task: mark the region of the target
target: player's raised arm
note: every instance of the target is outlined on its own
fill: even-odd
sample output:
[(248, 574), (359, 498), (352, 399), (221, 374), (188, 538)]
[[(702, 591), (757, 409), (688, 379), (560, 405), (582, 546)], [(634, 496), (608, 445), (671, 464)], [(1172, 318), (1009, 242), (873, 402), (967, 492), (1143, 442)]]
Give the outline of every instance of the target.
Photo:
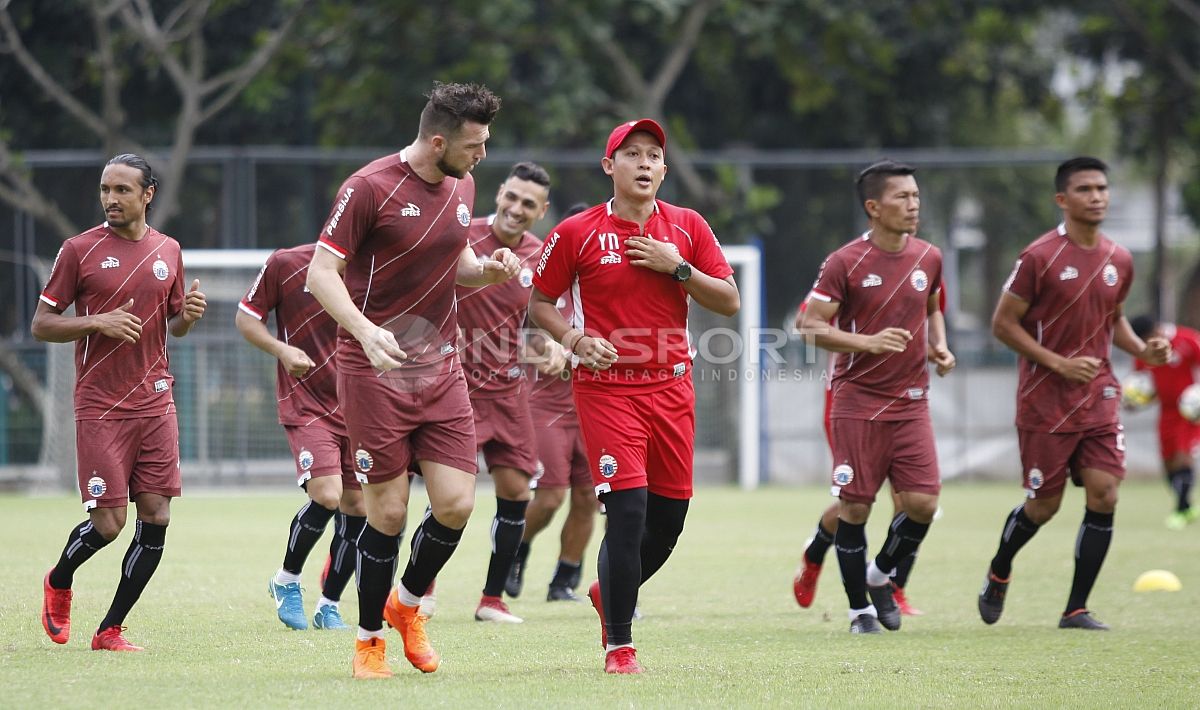
[(557, 310), (555, 301), (534, 287), (531, 291), (529, 310), (529, 318), (536, 325), (544, 330), (571, 354), (578, 356), (582, 365), (592, 369), (607, 369), (617, 360), (618, 354), (614, 345), (604, 338), (589, 336), (584, 331), (571, 327)]
[(936, 374), (943, 377), (956, 367), (956, 358), (949, 349), (947, 339), (945, 319), (941, 306), (941, 288), (934, 293), (930, 295), (928, 311), (928, 345), (929, 349), (928, 360), (936, 365)]
[(315, 252), (309, 268), (306, 283), (310, 291), (326, 311), (361, 344), (372, 365), (379, 370), (387, 371), (400, 366), (407, 356), (399, 347), (392, 333), (376, 325), (355, 307), (343, 280), (346, 262), (326, 249), (318, 248)]
[(1001, 296), (993, 316), (992, 329), (995, 337), (1019, 355), (1071, 381), (1083, 383), (1090, 382), (1098, 374), (1101, 364), (1099, 359), (1089, 356), (1069, 358), (1060, 355), (1039, 344), (1025, 329), (1021, 324), (1021, 320), (1031, 305), (1007, 290)]
[(1163, 337), (1156, 335), (1151, 335), (1144, 340), (1135, 333), (1124, 313), (1122, 305), (1115, 317), (1114, 325), (1113, 344), (1134, 357), (1152, 366), (1165, 364), (1169, 360), (1171, 353), (1170, 341)]
[(842, 330), (832, 323), (837, 314), (840, 303), (812, 298), (797, 317), (797, 330), (801, 335), (812, 339), (817, 346), (832, 352), (868, 352), (874, 354), (880, 354), (888, 352), (904, 352), (913, 336), (908, 330), (896, 327), (888, 327), (874, 334), (851, 333)]
[(130, 311), (133, 307), (133, 299), (109, 312), (86, 316), (66, 316), (43, 301), (39, 302), (31, 326), (31, 334), (38, 340), (45, 342), (63, 343), (76, 341), (93, 334), (97, 334), (135, 344), (140, 337), (142, 329), (142, 320)]

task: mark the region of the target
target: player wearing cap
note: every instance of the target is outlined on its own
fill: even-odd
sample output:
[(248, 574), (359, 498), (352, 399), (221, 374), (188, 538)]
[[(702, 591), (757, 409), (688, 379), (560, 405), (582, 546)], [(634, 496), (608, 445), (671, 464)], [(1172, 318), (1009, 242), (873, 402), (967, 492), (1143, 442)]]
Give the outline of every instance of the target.
[[(656, 121), (644, 119), (620, 124), (610, 134), (600, 166), (613, 181), (614, 197), (560, 223), (547, 239), (536, 268), (530, 303), (530, 319), (579, 359), (573, 390), (595, 488), (609, 519), (598, 561), (599, 579), (588, 592), (601, 618), (606, 673), (641, 673), (630, 630), (639, 587), (665, 563), (681, 533), (691, 493), (695, 415), (687, 319), (689, 297), (702, 307), (727, 316), (737, 312), (741, 304), (732, 271), (708, 225), (698, 213), (655, 199), (665, 173), (666, 134)], [(555, 306), (559, 297), (570, 289), (575, 309), (569, 325)]]
[(521, 263), (518, 278), (490, 287), (457, 287), (458, 321), (465, 337), (462, 356), (474, 418), (477, 446), (482, 452), (495, 487), (496, 513), (490, 529), (492, 550), (480, 601), (475, 612), (476, 620), (519, 624), (523, 620), (510, 612), (501, 595), (525, 528), (525, 513), (531, 496), (530, 481), (537, 468), (536, 439), (529, 406), (530, 384), (526, 381), (520, 355), (534, 265), (543, 242), (527, 230), (545, 215), (549, 200), (550, 178), (544, 169), (532, 162), (516, 163), (496, 194), (496, 213), (471, 221), (468, 246), (478, 253), (488, 254), (507, 247)]
[[(912, 167), (883, 160), (864, 169), (857, 179), (858, 196), (871, 227), (865, 234), (829, 255), (823, 264), (796, 326), (802, 334), (813, 338), (817, 346), (836, 354), (832, 377), (829, 437), (833, 454), (832, 491), (840, 500), (834, 543), (850, 609), (851, 633), (880, 633), (879, 625), (898, 631), (901, 621), (891, 578), (899, 562), (918, 550), (936, 511), (940, 482), (928, 405), (929, 378), (926, 361), (933, 360), (940, 376), (954, 368), (955, 359), (946, 346), (945, 323), (938, 303), (943, 271), (940, 250), (915, 236), (919, 223), (920, 196)], [(894, 518), (883, 546), (868, 566), (865, 528), (875, 496), (886, 479), (902, 502), (902, 512)]]

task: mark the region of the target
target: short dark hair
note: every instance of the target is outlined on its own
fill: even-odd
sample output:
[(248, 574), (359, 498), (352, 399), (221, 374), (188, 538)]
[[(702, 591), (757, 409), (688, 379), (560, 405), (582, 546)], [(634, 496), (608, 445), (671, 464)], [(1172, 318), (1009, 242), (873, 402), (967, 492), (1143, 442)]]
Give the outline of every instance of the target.
[(1143, 340), (1151, 335), (1157, 327), (1159, 321), (1155, 317), (1149, 314), (1142, 314), (1132, 318), (1129, 322), (1133, 331), (1137, 336)]
[[(106, 167), (119, 164), (128, 166), (138, 170), (141, 174), (140, 186), (144, 189), (153, 187), (157, 189), (159, 182), (148, 162), (139, 155), (131, 153), (126, 153), (114, 156), (106, 163)], [(146, 204), (146, 212), (149, 213), (152, 205)]]
[(485, 125), (490, 124), (500, 108), (501, 100), (486, 87), (479, 84), (468, 84), (435, 82), (431, 91), (427, 95), (428, 101), (420, 116), (419, 131), (420, 137), (427, 138), (437, 135), (451, 137), (455, 136), (467, 120)]
[(548, 172), (541, 166), (532, 162), (526, 161), (517, 163), (513, 166), (507, 177), (511, 178), (515, 177), (522, 180), (533, 182), (549, 189), (551, 185), (551, 181)]
[(883, 159), (862, 170), (856, 178), (856, 188), (860, 205), (864, 205), (867, 200), (876, 200), (880, 198), (888, 178), (915, 175), (915, 170), (912, 166), (887, 159)]
[(1097, 158), (1086, 156), (1080, 156), (1065, 161), (1058, 166), (1055, 177), (1055, 184), (1056, 192), (1061, 193), (1065, 192), (1072, 176), (1078, 172), (1087, 171), (1099, 171), (1107, 174), (1109, 168), (1104, 162)]
[(587, 202), (577, 202), (569, 207), (563, 214), (562, 219), (566, 219), (587, 210), (590, 206)]

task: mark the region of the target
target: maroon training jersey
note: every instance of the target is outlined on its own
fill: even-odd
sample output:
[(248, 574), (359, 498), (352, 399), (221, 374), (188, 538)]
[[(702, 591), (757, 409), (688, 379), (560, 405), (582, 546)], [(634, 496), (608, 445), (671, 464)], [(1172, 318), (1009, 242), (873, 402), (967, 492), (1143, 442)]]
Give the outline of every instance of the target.
[(911, 419), (926, 415), (929, 380), (927, 365), (929, 298), (942, 288), (942, 255), (937, 247), (914, 236), (909, 236), (900, 252), (889, 252), (874, 246), (867, 233), (829, 255), (822, 266), (810, 295), (815, 300), (841, 304), (832, 324), (847, 332), (871, 335), (890, 327), (906, 328), (914, 337), (902, 353), (833, 353), (830, 419), (841, 418), (882, 421)]
[(40, 299), (61, 313), (74, 302), (77, 316), (88, 316), (112, 311), (134, 300), (129, 312), (143, 320), (140, 340), (131, 344), (95, 333), (75, 342), (76, 383), (75, 390), (75, 419), (121, 419), (167, 415), (174, 410), (166, 342), (169, 318), (182, 311), (185, 289), (180, 245), (175, 240), (150, 227), (140, 241), (129, 241), (112, 232), (105, 223), (64, 242)]
[(1171, 347), (1171, 357), (1165, 365), (1152, 366), (1140, 360), (1135, 360), (1135, 370), (1150, 371), (1155, 387), (1156, 393), (1163, 412), (1177, 413), (1179, 398), (1184, 390), (1197, 381), (1197, 372), (1200, 368), (1200, 333), (1190, 328), (1165, 323), (1162, 327), (1170, 341)]
[(1020, 324), (1039, 344), (1064, 357), (1093, 357), (1103, 361), (1098, 375), (1089, 384), (1074, 383), (1026, 359), (1020, 359), (1016, 422), (1017, 428), (1052, 433), (1067, 433), (1083, 431), (1117, 423), (1120, 389), (1110, 363), (1113, 329), (1119, 307), (1124, 301), (1134, 280), (1131, 253), (1101, 234), (1097, 246), (1086, 250), (1068, 239), (1063, 224), (1034, 241), (1020, 255), (1004, 289), (1030, 305)]
[[(464, 334), (463, 351), (460, 356), (466, 372), (469, 393), (472, 398), (498, 398), (510, 396), (519, 390), (523, 379), (523, 369), (520, 364), (520, 350), (533, 276), (532, 267), (541, 248), (541, 239), (526, 231), (511, 249), (522, 264), (518, 276), (503, 283), (473, 288), (458, 286), (456, 290), (459, 325)], [(495, 250), (506, 247), (491, 229), (494, 216), (472, 220), (467, 244), (481, 257), (489, 257)]]
[[(412, 377), (449, 372), (457, 367), (457, 327), (454, 287), (459, 256), (466, 246), (475, 190), (470, 173), (461, 179), (448, 177), (436, 184), (427, 183), (412, 171), (403, 152), (370, 162), (344, 182), (319, 239), (319, 245), (347, 261), (344, 280), (352, 301), (369, 320), (393, 332), (400, 347), (409, 356), (402, 366), (383, 375), (389, 377)], [(346, 375), (377, 375), (359, 343), (340, 326), (337, 368)]]
[(571, 324), (592, 336), (603, 337), (614, 344), (619, 356), (612, 368), (602, 373), (576, 367), (575, 386), (585, 388), (606, 384), (635, 387), (650, 391), (666, 386), (688, 372), (692, 357), (687, 329), (688, 297), (681, 283), (674, 281), (670, 275), (630, 264), (626, 254), (625, 239), (641, 235), (670, 243), (694, 269), (720, 280), (734, 274), (708, 224), (697, 212), (658, 200), (643, 232), (639, 225), (613, 215), (611, 200), (573, 216), (558, 225), (546, 241), (534, 274), (534, 285), (545, 295), (554, 299), (570, 289), (575, 309)]
[[(569, 362), (566, 370), (556, 375), (543, 375), (533, 366), (527, 366), (527, 375), (533, 382), (530, 398), (530, 407), (536, 426), (538, 422), (550, 422), (563, 425), (578, 424), (574, 403), (571, 383), (572, 375), (571, 363)], [(556, 303), (559, 313), (570, 323), (573, 311), (568, 293), (560, 296)]]
[(316, 248), (315, 242), (276, 251), (268, 258), (254, 283), (239, 304), (239, 310), (266, 323), (270, 311), (275, 311), (277, 339), (305, 352), (315, 364), (303, 377), (297, 378), (288, 373), (281, 362), (277, 362), (277, 400), (280, 424), (287, 426), (307, 426), (318, 422), (344, 435), (345, 425), (338, 407), (334, 358), (337, 347), (337, 325), (306, 287), (308, 268)]

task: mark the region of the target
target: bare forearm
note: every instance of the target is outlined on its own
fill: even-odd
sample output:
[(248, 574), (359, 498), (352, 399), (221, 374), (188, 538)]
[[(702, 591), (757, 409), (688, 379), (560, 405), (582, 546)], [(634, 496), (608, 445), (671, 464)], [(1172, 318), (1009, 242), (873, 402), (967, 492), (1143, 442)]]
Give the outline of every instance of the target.
[(564, 335), (573, 330), (555, 306), (555, 304), (546, 301), (532, 300), (529, 307), (529, 316), (533, 324), (545, 331), (554, 340), (561, 343)]
[(718, 279), (693, 269), (692, 275), (684, 284), (685, 290), (695, 302), (706, 309), (724, 316), (733, 316), (740, 308), (740, 295), (736, 286), (731, 279)]
[(1127, 319), (1123, 315), (1119, 317), (1114, 326), (1114, 335), (1113, 344), (1120, 349), (1133, 356), (1140, 359), (1146, 351), (1147, 345), (1143, 340), (1134, 333), (1132, 328)]
[(238, 330), (245, 340), (264, 352), (278, 359), (287, 345), (272, 335), (262, 321), (239, 310), (235, 318), (235, 324)]
[(184, 318), (182, 312), (170, 318), (168, 322), (170, 335), (179, 338), (187, 335), (197, 321), (194, 320), (190, 321)]
[(1039, 344), (1020, 324), (1005, 320), (998, 320), (993, 322), (993, 333), (996, 338), (1023, 358), (1056, 372), (1064, 357)]
[(59, 343), (73, 342), (98, 332), (98, 325), (94, 316), (67, 316), (55, 313), (39, 313), (34, 318), (31, 327), (31, 334), (39, 341)]
[(939, 310), (928, 315), (929, 335), (929, 347), (935, 349), (942, 349), (948, 347), (944, 314)]
[(799, 333), (817, 346), (831, 352), (846, 353), (867, 352), (870, 338), (862, 334), (850, 333), (837, 328), (827, 321), (811, 318), (803, 318), (798, 327)]
[(330, 316), (357, 339), (361, 341), (378, 327), (360, 312), (355, 306), (347, 290), (341, 275), (337, 271), (310, 267), (307, 282), (308, 289)]

